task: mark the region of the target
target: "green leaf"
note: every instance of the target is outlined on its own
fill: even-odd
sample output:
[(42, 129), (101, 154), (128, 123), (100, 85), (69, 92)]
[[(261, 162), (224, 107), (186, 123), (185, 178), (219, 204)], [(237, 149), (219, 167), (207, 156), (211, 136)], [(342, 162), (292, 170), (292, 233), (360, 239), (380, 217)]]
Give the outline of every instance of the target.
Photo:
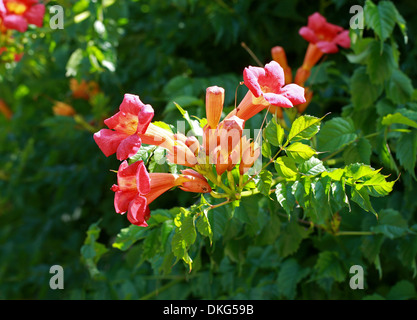
[(403, 300), (416, 299), (417, 297), (417, 293), (414, 284), (406, 280), (401, 280), (398, 282), (391, 288), (386, 297), (389, 300)]
[(402, 166), (411, 174), (413, 178), (417, 180), (415, 173), (415, 168), (417, 157), (417, 131), (413, 130), (412, 132), (402, 134), (397, 144), (397, 149), (396, 156)]
[(398, 69), (395, 69), (386, 84), (386, 92), (387, 98), (396, 104), (404, 104), (410, 101), (412, 97), (413, 91), (414, 91), (411, 79), (404, 73)]
[(369, 54), (367, 62), (367, 72), (371, 80), (375, 84), (382, 84), (385, 80), (389, 79), (396, 65), (393, 53), (391, 46), (387, 44), (383, 44), (382, 51), (381, 50), (381, 45), (378, 41), (373, 41), (369, 47)]
[(278, 275), (277, 284), (279, 293), (289, 299), (293, 299), (296, 297), (297, 291), (296, 293), (297, 285), (300, 281), (310, 273), (310, 268), (303, 268), (298, 264), (297, 260), (291, 258), (286, 260), (281, 264), (280, 269)]
[(319, 132), (321, 120), (325, 117), (319, 118), (307, 115), (299, 117), (293, 122), (289, 133), (288, 140), (291, 141), (296, 141), (306, 139), (310, 139)]
[(185, 241), (180, 233), (175, 233), (171, 241), (172, 251), (174, 255), (177, 259), (177, 261), (182, 259), (184, 262), (188, 264), (190, 270), (191, 272), (192, 266), (192, 260), (188, 254), (186, 241)]
[(382, 125), (387, 126), (389, 126), (393, 124), (402, 124), (415, 128), (417, 128), (417, 122), (414, 121), (408, 118), (401, 114), (401, 113), (398, 112), (394, 114), (389, 114), (383, 117), (382, 122), (381, 120)]
[(356, 131), (353, 122), (350, 118), (346, 119), (339, 117), (330, 120), (325, 123), (322, 128), (318, 136), (318, 140), (319, 150), (323, 152), (333, 152), (339, 150), (357, 139)]
[(365, 138), (364, 137), (360, 137), (356, 142), (348, 146), (343, 152), (343, 159), (345, 163), (346, 164), (350, 164), (358, 162), (366, 164), (370, 164), (370, 160), (372, 152), (372, 146), (369, 141)]
[(183, 109), (180, 105), (175, 102), (173, 102), (182, 115), (183, 117), (188, 123), (192, 131), (195, 136), (201, 136), (203, 135), (203, 131), (200, 125), (200, 121), (198, 120), (192, 120), (189, 115), (187, 111)]
[(274, 163), (275, 168), (278, 174), (283, 177), (287, 178), (291, 178), (297, 175), (297, 168), (295, 162), (292, 158), (286, 157), (279, 157)]
[(278, 215), (277, 214), (271, 213), (270, 219), (268, 221), (259, 234), (255, 239), (255, 245), (262, 246), (263, 246), (275, 243), (276, 239), (277, 239), (281, 232), (281, 221)]
[(276, 189), (275, 193), (278, 201), (282, 208), (284, 209), (288, 216), (290, 216), (292, 212), (295, 205), (295, 198), (291, 192), (291, 188), (286, 189), (288, 188), (287, 187), (284, 183), (279, 183), (276, 185)]
[(314, 155), (316, 154), (315, 150), (314, 150), (309, 146), (300, 142), (296, 142), (294, 143), (293, 143), (285, 149), (286, 152), (289, 157), (293, 159), (297, 162), (302, 162), (309, 159)]
[(395, 181), (390, 182), (386, 181), (386, 177), (381, 174), (378, 174), (373, 176), (368, 180), (361, 184), (356, 184), (356, 188), (360, 189), (361, 188), (365, 188), (368, 193), (372, 196), (377, 197), (385, 196), (387, 195), (392, 191)]
[(384, 209), (379, 212), (378, 224), (370, 229), (375, 233), (382, 234), (391, 239), (395, 239), (404, 235), (408, 232), (408, 226), (407, 222), (398, 211), (391, 209)]
[(372, 1), (368, 0), (365, 3), (364, 12), (365, 24), (372, 29), (373, 29), (383, 43), (391, 34), (394, 28), (397, 18), (396, 9), (393, 3), (389, 1), (380, 1), (376, 6)]
[(196, 238), (196, 230), (195, 228), (193, 216), (189, 214), (182, 219), (182, 223), (180, 228), (177, 233), (181, 233), (181, 235), (185, 242), (188, 247), (192, 245), (195, 242)]
[(363, 209), (368, 212), (372, 212), (375, 216), (378, 216), (377, 212), (374, 209), (370, 201), (369, 195), (365, 189), (358, 188), (357, 189), (355, 185), (351, 189), (351, 199), (356, 203)]
[(197, 218), (196, 223), (196, 227), (198, 231), (198, 232), (204, 236), (209, 237), (210, 243), (212, 243), (213, 236), (213, 232), (208, 218), (206, 212), (202, 212), (202, 214)]
[(324, 166), (322, 161), (312, 156), (309, 160), (305, 161), (300, 165), (298, 169), (300, 173), (301, 173), (308, 176), (314, 176), (326, 171), (326, 169)]
[(373, 84), (368, 74), (365, 66), (356, 69), (350, 81), (350, 90), (352, 97), (352, 102), (355, 110), (360, 110), (365, 109), (371, 106), (375, 102), (382, 92), (384, 86), (377, 84)]
[(322, 251), (319, 255), (316, 263), (314, 267), (318, 274), (318, 278), (331, 278), (337, 282), (341, 282), (345, 280), (347, 272), (344, 269), (343, 264), (340, 258), (338, 253), (333, 251)]
[(283, 229), (277, 243), (278, 251), (281, 257), (286, 257), (296, 252), (298, 249), (303, 239), (307, 238), (311, 230), (305, 227), (298, 224), (296, 219), (291, 219), (286, 225)]
[(121, 229), (119, 233), (117, 234), (115, 242), (112, 245), (113, 247), (118, 249), (124, 251), (128, 250), (134, 243), (140, 240), (145, 238), (149, 230), (147, 228), (141, 227), (134, 225), (130, 225), (129, 227)]
[(275, 146), (281, 146), (283, 142), (284, 136), (284, 130), (281, 126), (281, 125), (276, 122), (275, 117), (268, 122), (268, 123), (264, 130), (264, 134), (269, 143)]
[(271, 172), (267, 170), (263, 170), (259, 175), (259, 179), (257, 183), (257, 188), (260, 192), (262, 194), (268, 197), (270, 192), (272, 181), (272, 174)]

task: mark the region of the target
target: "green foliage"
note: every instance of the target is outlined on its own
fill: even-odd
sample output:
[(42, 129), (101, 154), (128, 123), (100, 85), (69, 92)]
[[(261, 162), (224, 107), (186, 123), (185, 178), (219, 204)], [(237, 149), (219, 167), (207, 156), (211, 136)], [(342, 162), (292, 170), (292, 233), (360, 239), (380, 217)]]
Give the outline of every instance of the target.
[[(277, 44), (285, 47), (290, 65), (302, 63), (307, 44), (297, 33), (310, 14), (319, 10), (331, 22), (347, 26), (350, 3), (335, 1), (319, 5), (304, 1), (156, 1), (75, 1), (56, 1), (66, 9), (64, 30), (50, 30), (45, 17), (45, 26), (14, 37), (24, 44), (25, 54), (19, 63), (11, 62), (0, 66), (0, 96), (10, 107), (14, 116), (9, 120), (0, 113), (0, 258), (0, 297), (4, 299), (350, 299), (416, 299), (417, 253), (417, 201), (416, 197), (417, 121), (415, 47), (413, 10), (390, 1), (364, 1), (365, 30), (349, 30), (353, 46), (327, 58), (314, 67), (307, 83), (314, 92), (314, 98), (303, 116), (287, 109), (282, 118), (262, 113), (247, 121), (245, 127), (259, 129), (263, 122), (262, 169), (244, 179), (245, 186), (239, 197), (225, 201), (208, 194), (200, 197), (174, 189), (153, 202), (147, 228), (129, 225), (125, 216), (114, 213), (111, 185), (115, 184), (117, 161), (103, 156), (91, 136), (104, 126), (102, 121), (116, 111), (124, 93), (135, 93), (154, 107), (157, 124), (175, 131), (175, 121), (186, 118), (189, 128), (198, 132), (205, 124), (204, 95), (207, 86), (216, 85), (226, 88), (225, 112), (230, 111), (245, 93), (240, 84), (243, 67), (256, 64), (240, 44), (243, 40), (263, 63), (270, 61), (270, 49)], [(144, 146), (129, 162), (143, 160), (150, 172), (179, 172), (182, 167), (161, 161), (167, 156), (161, 147)], [(70, 78), (97, 82), (101, 91), (87, 100), (74, 97), (69, 85)], [(65, 269), (65, 289), (61, 291), (48, 288), (49, 268), (56, 263)], [(353, 265), (362, 265), (365, 276), (365, 290), (351, 290), (349, 268)], [(76, 117), (54, 115), (52, 108), (56, 101), (66, 102), (76, 110)]]

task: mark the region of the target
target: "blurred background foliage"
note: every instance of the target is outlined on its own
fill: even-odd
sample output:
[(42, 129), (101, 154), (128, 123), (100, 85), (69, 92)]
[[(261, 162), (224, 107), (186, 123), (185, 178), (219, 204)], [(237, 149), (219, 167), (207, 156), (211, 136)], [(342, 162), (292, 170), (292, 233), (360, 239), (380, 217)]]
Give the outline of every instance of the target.
[[(111, 187), (116, 177), (108, 168), (117, 169), (119, 162), (112, 157), (105, 158), (92, 139), (92, 134), (103, 126), (102, 121), (116, 111), (125, 93), (138, 94), (143, 102), (151, 104), (155, 110), (155, 119), (173, 123), (182, 117), (173, 105), (174, 100), (194, 115), (203, 117), (205, 87), (216, 85), (226, 88), (226, 105), (233, 108), (236, 89), (242, 78), (243, 67), (257, 64), (242, 46), (243, 41), (264, 64), (271, 60), (271, 47), (279, 45), (285, 48), (290, 66), (295, 70), (302, 62), (308, 44), (297, 33), (306, 24), (308, 16), (318, 10), (328, 21), (348, 28), (350, 17), (349, 8), (359, 2), (340, 0), (303, 1), (299, 0), (238, 0), (105, 1), (48, 1), (44, 28), (33, 28), (22, 34), (15, 33), (15, 42), (24, 44), (24, 54), (20, 62), (4, 63), (0, 68), (0, 97), (14, 114), (10, 119), (0, 113), (0, 299), (150, 299), (223, 298), (264, 299), (287, 298), (316, 299), (383, 298), (415, 298), (416, 248), (407, 246), (407, 239), (385, 241), (378, 266), (351, 253), (349, 262), (366, 264), (367, 290), (349, 290), (344, 256), (333, 249), (339, 246), (348, 251), (368, 241), (368, 256), (381, 249), (381, 238), (336, 238), (318, 233), (313, 236), (293, 222), (285, 227), (287, 245), (279, 255), (269, 240), (278, 237), (271, 234), (251, 245), (246, 242), (244, 252), (236, 249), (243, 244), (234, 238), (225, 242), (227, 247), (213, 246), (209, 255), (202, 255), (191, 274), (180, 262), (176, 264), (169, 275), (156, 273), (151, 259), (138, 260), (139, 253), (153, 251), (151, 240), (124, 252), (110, 246), (121, 229), (129, 226), (126, 219), (114, 213)], [(343, 107), (350, 103), (349, 80), (357, 66), (347, 61), (346, 53), (329, 56), (316, 82), (315, 95), (307, 113), (320, 117), (329, 111), (340, 116)], [(408, 25), (408, 42), (404, 43), (400, 30), (394, 32), (400, 55), (400, 68), (412, 81), (413, 86), (417, 86), (416, 3), (410, 0), (394, 2)], [(375, 204), (379, 209), (392, 208), (400, 210), (402, 204), (407, 203), (406, 219), (415, 223), (415, 180), (406, 175), (393, 194)], [(153, 210), (192, 205), (194, 195), (173, 191), (162, 196), (151, 205)], [(56, 263), (64, 267), (65, 274), (65, 290), (49, 289), (49, 268)], [(65, 15), (64, 29), (50, 29), (48, 7), (61, 4)], [(356, 208), (342, 219), (346, 225), (371, 224)], [(83, 81), (91, 85), (84, 96), (75, 94), (73, 84)], [(70, 116), (56, 110), (60, 102), (70, 107)], [(261, 205), (252, 210), (264, 210)], [(400, 246), (400, 258), (396, 254)]]

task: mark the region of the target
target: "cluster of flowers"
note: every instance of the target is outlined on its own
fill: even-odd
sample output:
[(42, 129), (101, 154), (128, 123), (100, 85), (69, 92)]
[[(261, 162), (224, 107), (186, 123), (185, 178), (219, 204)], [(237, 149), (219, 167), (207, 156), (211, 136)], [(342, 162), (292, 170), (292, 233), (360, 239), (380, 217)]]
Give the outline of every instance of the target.
[[(304, 86), (311, 74), (312, 69), (325, 54), (333, 54), (339, 51), (338, 45), (344, 48), (350, 48), (350, 42), (349, 31), (339, 26), (327, 22), (326, 18), (317, 12), (309, 16), (307, 26), (302, 27), (298, 32), (309, 44), (306, 51), (302, 65), (297, 69), (294, 81), (294, 83), (305, 88), (305, 92), (306, 102), (297, 106), (298, 113), (303, 113), (311, 101), (313, 96), (313, 91), (308, 87)], [(272, 58), (279, 63), (284, 68), (286, 76), (286, 83), (292, 83), (292, 72), (287, 60), (284, 48), (280, 46), (276, 46), (271, 49)], [(271, 112), (276, 112), (278, 116), (282, 117), (282, 111), (279, 109), (271, 108)]]
[[(42, 28), (45, 11), (45, 5), (37, 2), (40, 2), (37, 0), (0, 0), (0, 56), (9, 51), (11, 46), (18, 47), (13, 38), (12, 34), (12, 30), (15, 30), (19, 32), (24, 32), (28, 29), (28, 25), (34, 25)], [(13, 60), (18, 61), (22, 58), (23, 52), (13, 52)]]
[[(266, 110), (279, 116), (282, 112), (281, 108), (299, 107), (298, 111), (302, 113), (308, 103), (304, 85), (310, 74), (311, 69), (325, 53), (333, 53), (339, 51), (337, 46), (350, 47), (348, 32), (342, 28), (329, 23), (320, 14), (316, 13), (309, 17), (308, 26), (301, 28), (300, 34), (310, 43), (303, 64), (298, 70), (293, 84), (291, 70), (286, 61), (285, 51), (280, 47), (272, 48), (273, 60), (263, 67), (248, 66), (243, 72), (244, 83), (249, 90), (237, 106), (221, 120), (223, 109), (225, 91), (221, 87), (213, 86), (206, 89), (206, 117), (207, 123), (204, 127), (202, 139), (173, 132), (152, 122), (154, 111), (151, 105), (143, 103), (137, 95), (126, 94), (116, 114), (104, 121), (108, 128), (102, 129), (94, 134), (94, 140), (107, 157), (116, 154), (117, 159), (122, 161), (117, 172), (117, 183), (110, 189), (115, 192), (114, 204), (116, 212), (122, 214), (127, 213), (128, 220), (133, 224), (145, 227), (150, 216), (149, 204), (163, 193), (174, 187), (190, 192), (215, 194), (214, 189), (220, 187), (232, 199), (242, 185), (231, 185), (231, 179), (228, 187), (221, 183), (221, 175), (226, 172), (229, 178), (236, 165), (241, 179), (248, 172), (260, 154), (260, 146), (246, 137), (243, 133), (246, 121), (261, 111)], [(188, 167), (179, 174), (165, 173), (149, 173), (142, 160), (130, 163), (126, 160), (137, 154), (143, 144), (158, 146), (167, 150), (167, 160), (172, 163)]]
[[(208, 179), (215, 187), (219, 177), (226, 171), (230, 172), (238, 164), (240, 176), (245, 174), (260, 154), (260, 147), (242, 135), (245, 123), (251, 117), (272, 105), (278, 107), (290, 108), (305, 101), (303, 88), (295, 84), (285, 85), (284, 69), (276, 62), (272, 61), (263, 68), (248, 66), (243, 73), (244, 83), (249, 89), (239, 105), (220, 122), (223, 109), (225, 91), (222, 87), (213, 86), (206, 89), (206, 111), (207, 123), (204, 128), (202, 143), (194, 136), (186, 136), (181, 133), (174, 133), (152, 122), (154, 111), (151, 105), (142, 103), (137, 95), (126, 94), (116, 114), (104, 121), (109, 129), (102, 129), (94, 135), (95, 142), (106, 156), (116, 154), (117, 159), (122, 161), (117, 173), (118, 184), (111, 187), (115, 194), (114, 204), (117, 213), (127, 213), (128, 220), (132, 223), (141, 226), (147, 226), (146, 222), (150, 215), (149, 204), (164, 192), (176, 186), (187, 192), (205, 193), (212, 192)], [(187, 167), (181, 174), (163, 173), (149, 173), (141, 160), (129, 165), (126, 159), (135, 155), (141, 147), (142, 143), (161, 147), (167, 150), (167, 158), (170, 162)], [(213, 165), (218, 176), (213, 178)]]

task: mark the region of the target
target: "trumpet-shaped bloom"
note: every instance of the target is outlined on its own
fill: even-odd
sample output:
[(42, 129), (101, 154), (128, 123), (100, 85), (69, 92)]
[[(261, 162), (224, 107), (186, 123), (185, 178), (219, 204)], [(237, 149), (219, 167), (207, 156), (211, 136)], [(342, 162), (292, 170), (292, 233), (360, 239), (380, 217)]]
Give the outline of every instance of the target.
[(116, 213), (123, 214), (127, 213), (127, 218), (133, 224), (145, 227), (150, 216), (149, 204), (162, 194), (175, 186), (179, 186), (182, 190), (190, 192), (204, 193), (211, 192), (211, 188), (203, 176), (191, 169), (185, 170), (180, 175), (168, 173), (148, 173), (143, 161), (138, 161), (130, 165), (124, 160), (120, 165), (117, 174), (117, 185), (113, 185), (111, 190), (115, 192), (114, 204)]
[(294, 106), (305, 102), (304, 92), (304, 88), (292, 83), (285, 85), (285, 77), (283, 68), (276, 61), (272, 61), (264, 66), (266, 68), (254, 67), (250, 66), (245, 69), (243, 75), (245, 85), (250, 89), (237, 108), (232, 111), (226, 118), (235, 115), (244, 120), (245, 121), (269, 106), (269, 105), (286, 108), (290, 108)]
[(94, 134), (94, 140), (102, 151), (107, 157), (115, 153), (116, 153), (117, 159), (124, 160), (136, 154), (140, 147), (142, 142), (141, 137), (138, 135), (145, 133), (154, 115), (154, 109), (149, 105), (142, 103), (138, 96), (130, 94), (125, 94), (124, 99), (119, 108), (120, 111), (108, 119), (104, 120), (109, 129), (102, 129), (98, 132)]
[(325, 18), (317, 12), (309, 16), (307, 26), (303, 27), (299, 30), (299, 34), (306, 40), (312, 44), (314, 44), (324, 53), (335, 53), (339, 51), (338, 45), (339, 46), (349, 49), (350, 45), (349, 31), (345, 30), (341, 27), (327, 22)]
[(217, 86), (213, 86), (206, 89), (206, 114), (208, 125), (211, 129), (215, 129), (220, 121), (221, 115), (223, 109), (224, 99), (225, 92), (223, 88)]
[(29, 24), (35, 25), (42, 28), (45, 11), (45, 4), (39, 4), (37, 0), (0, 0), (0, 19), (3, 25), (7, 29), (12, 29), (16, 30), (20, 32), (25, 32), (27, 29)]
[(288, 84), (292, 82), (292, 71), (289, 65), (288, 64), (286, 54), (284, 48), (280, 46), (276, 46), (271, 49), (271, 55), (274, 61), (278, 62), (283, 69), (284, 71), (285, 79), (285, 83)]

